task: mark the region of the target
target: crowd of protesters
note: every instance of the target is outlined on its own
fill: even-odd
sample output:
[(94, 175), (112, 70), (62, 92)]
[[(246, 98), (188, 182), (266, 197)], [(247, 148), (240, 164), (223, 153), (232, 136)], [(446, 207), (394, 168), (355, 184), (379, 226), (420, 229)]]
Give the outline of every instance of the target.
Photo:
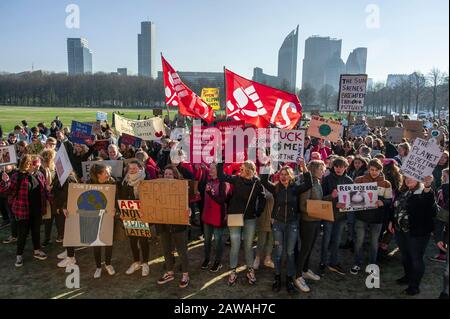
[[(278, 165), (273, 172), (273, 164), (248, 161), (236, 164), (216, 163), (209, 164), (191, 164), (181, 157), (177, 159), (170, 156), (170, 150), (178, 141), (165, 137), (159, 142), (142, 142), (140, 148), (123, 143), (112, 127), (104, 123), (96, 139), (109, 141), (108, 149), (97, 151), (92, 147), (71, 142), (69, 129), (57, 117), (48, 128), (43, 122), (29, 128), (25, 120), (2, 139), (0, 145), (15, 145), (18, 163), (2, 167), (0, 186), (0, 208), (3, 219), (2, 227), (10, 227), (10, 236), (2, 242), (17, 245), (15, 267), (24, 266), (24, 250), (30, 231), (32, 240), (34, 258), (44, 260), (48, 257), (44, 251), (54, 237), (57, 244), (63, 242), (69, 183), (112, 184), (117, 185), (116, 200), (139, 200), (139, 183), (145, 180), (160, 178), (198, 180), (198, 193), (189, 198), (191, 225), (200, 226), (204, 243), (204, 262), (192, 260), (189, 255), (188, 242), (191, 237), (190, 226), (156, 224), (154, 236), (159, 238), (166, 269), (156, 283), (163, 285), (175, 279), (175, 250), (181, 262), (180, 289), (189, 286), (192, 267), (217, 273), (225, 263), (225, 244), (230, 243), (228, 285), (235, 285), (238, 277), (239, 254), (242, 243), (245, 259), (246, 279), (251, 286), (257, 282), (257, 272), (261, 265), (273, 269), (274, 279), (271, 289), (276, 292), (281, 290), (283, 273), (288, 293), (309, 292), (311, 282), (321, 280), (327, 271), (342, 275), (356, 275), (368, 264), (382, 265), (390, 247), (399, 249), (404, 273), (399, 275), (398, 284), (407, 286), (404, 292), (408, 295), (418, 295), (425, 270), (424, 255), (430, 241), (435, 241), (437, 254), (430, 260), (446, 263), (442, 298), (448, 298), (448, 219), (449, 153), (447, 123), (441, 120), (432, 122), (434, 129), (441, 128), (445, 136), (439, 141), (444, 154), (432, 174), (421, 182), (402, 175), (400, 167), (411, 149), (412, 141), (406, 139), (396, 144), (386, 138), (387, 127), (371, 127), (368, 135), (351, 137), (345, 132), (344, 137), (335, 143), (308, 136), (305, 141), (303, 158), (293, 165)], [(355, 183), (377, 183), (378, 195), (375, 208), (352, 212), (341, 212), (345, 205), (339, 202), (337, 185)], [(149, 276), (149, 238), (129, 236), (131, 266), (124, 272), (129, 276), (140, 269), (142, 276)], [(322, 200), (332, 202), (334, 221), (324, 221), (308, 216), (307, 200)], [(112, 276), (116, 272), (112, 264), (113, 246), (93, 248), (95, 264), (94, 278), (100, 278), (102, 273), (102, 249), (105, 255), (104, 262), (107, 273)], [(55, 171), (55, 156), (62, 144), (67, 152), (74, 171), (62, 186)], [(101, 160), (127, 160), (122, 178), (112, 178), (110, 168)], [(75, 256), (75, 247), (67, 247), (58, 257), (62, 260), (57, 265), (63, 268), (77, 263)], [(342, 265), (340, 249), (352, 249), (352, 267), (346, 270)], [(172, 123), (166, 116), (166, 128), (186, 127), (186, 118), (178, 115)], [(91, 167), (89, 180), (83, 180), (82, 165), (83, 161), (101, 161)], [(310, 261), (314, 245), (320, 242), (320, 264), (314, 266)], [(424, 135), (429, 135), (431, 128), (424, 128)], [(41, 225), (44, 225), (44, 237), (41, 241)], [(261, 167), (266, 169), (264, 174), (258, 174)], [(56, 227), (56, 238), (52, 232), (54, 223)], [(114, 241), (119, 232), (114, 229)], [(256, 239), (257, 245), (256, 252), (253, 247)]]

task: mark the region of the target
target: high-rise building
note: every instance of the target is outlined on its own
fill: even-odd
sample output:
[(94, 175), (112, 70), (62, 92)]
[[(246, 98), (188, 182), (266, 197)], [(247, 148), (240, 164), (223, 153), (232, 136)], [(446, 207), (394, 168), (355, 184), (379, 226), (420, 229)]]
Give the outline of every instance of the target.
[[(317, 91), (319, 91), (327, 82), (330, 83), (333, 74), (341, 69), (342, 65), (340, 60), (342, 40), (334, 39), (327, 37), (312, 36), (305, 40), (305, 52), (303, 62), (302, 87), (307, 83)], [(327, 67), (332, 69), (327, 72)], [(339, 81), (335, 84), (338, 85)]]
[(296, 30), (291, 31), (289, 35), (285, 39), (278, 53), (278, 77), (281, 84), (286, 83), (290, 91), (295, 91), (296, 85), (297, 58), (298, 40), (298, 32), (299, 28), (298, 24)]
[(149, 21), (141, 22), (141, 32), (138, 36), (138, 75), (143, 76), (155, 78), (157, 77), (156, 60), (156, 27), (154, 23)]
[(279, 50), (278, 55), (278, 72), (277, 76), (274, 76), (263, 73), (263, 69), (255, 66), (252, 80), (263, 83), (270, 86), (283, 87), (289, 91), (295, 91), (296, 85), (297, 56), (298, 40), (298, 33), (299, 27), (297, 24), (297, 28), (289, 33)]
[(123, 76), (127, 76), (127, 68), (117, 68), (117, 74)]
[(68, 67), (68, 74), (71, 75), (83, 74), (88, 73), (92, 73), (92, 53), (88, 47), (88, 43), (87, 39), (83, 38), (68, 38), (67, 41)]
[(324, 76), (324, 84), (326, 85), (330, 85), (336, 91), (340, 90), (339, 89), (340, 77), (341, 74), (345, 74), (346, 72), (346, 66), (342, 59), (341, 58), (336, 52), (335, 55), (329, 59), (327, 63), (326, 64)]
[(357, 48), (352, 51), (349, 56), (346, 63), (346, 73), (349, 74), (366, 74), (367, 49), (368, 48), (364, 48), (360, 47), (362, 48)]
[(386, 86), (391, 88), (401, 84), (403, 82), (405, 82), (409, 80), (410, 79), (410, 75), (406, 74), (388, 74), (387, 80), (386, 82)]

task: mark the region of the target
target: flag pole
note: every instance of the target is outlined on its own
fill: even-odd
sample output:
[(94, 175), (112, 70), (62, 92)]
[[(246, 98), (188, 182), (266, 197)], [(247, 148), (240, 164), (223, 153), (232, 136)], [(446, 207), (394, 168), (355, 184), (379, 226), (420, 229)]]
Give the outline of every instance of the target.
[(226, 107), (227, 101), (227, 93), (226, 76), (226, 68), (227, 67), (223, 66), (224, 82), (224, 96), (225, 98), (224, 102), (225, 106), (224, 104), (225, 116), (227, 113), (227, 105)]
[[(170, 115), (169, 109), (167, 103), (165, 102), (167, 112), (169, 128), (171, 128)], [(162, 62), (163, 56), (161, 51), (160, 53), (161, 58), (161, 62)], [(163, 73), (163, 83), (164, 81), (164, 66), (162, 71)]]

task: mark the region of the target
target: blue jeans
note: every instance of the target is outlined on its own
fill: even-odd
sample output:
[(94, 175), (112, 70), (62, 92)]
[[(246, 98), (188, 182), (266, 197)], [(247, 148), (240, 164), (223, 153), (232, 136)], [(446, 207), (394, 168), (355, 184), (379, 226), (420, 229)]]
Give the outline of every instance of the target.
[(348, 212), (347, 215), (347, 222), (346, 220), (348, 227), (348, 237), (347, 237), (349, 241), (353, 241), (356, 239), (355, 230), (355, 213), (353, 212)]
[(205, 241), (204, 240), (205, 255), (205, 259), (209, 261), (211, 254), (211, 249), (212, 237), (214, 234), (215, 248), (216, 254), (215, 258), (215, 262), (220, 263), (222, 258), (224, 244), (223, 239), (224, 228), (218, 228), (214, 226), (204, 223), (203, 225)]
[(364, 257), (363, 251), (363, 247), (366, 231), (369, 226), (370, 255), (369, 264), (377, 264), (377, 258), (379, 239), (380, 234), (383, 224), (369, 224), (363, 221), (357, 219), (355, 222), (355, 230), (356, 234), (355, 249), (355, 265), (362, 266)]
[(395, 238), (401, 254), (405, 275), (408, 279), (410, 289), (411, 288), (419, 289), (420, 284), (421, 280), (424, 274), (425, 268), (424, 257), (425, 251), (430, 239), (430, 235), (423, 236), (419, 237), (414, 237), (410, 236), (410, 233), (406, 233), (400, 230), (396, 230), (395, 234)]
[[(344, 228), (347, 219), (342, 219), (334, 222), (323, 221), (324, 227), (324, 233), (322, 242), (321, 253), (321, 263), (327, 265), (327, 264), (334, 266), (338, 264), (338, 258), (339, 246)], [(328, 256), (330, 252), (330, 258), (328, 263)]]
[(231, 242), (230, 257), (230, 268), (233, 269), (237, 268), (238, 263), (239, 251), (241, 243), (241, 232), (243, 229), (244, 243), (244, 248), (246, 264), (248, 268), (253, 268), (254, 255), (252, 247), (253, 241), (255, 235), (256, 227), (256, 219), (248, 219), (244, 221), (244, 227), (229, 227), (230, 237)]
[(272, 230), (274, 241), (273, 260), (275, 267), (275, 275), (281, 275), (281, 265), (282, 257), (285, 251), (287, 258), (287, 276), (292, 277), (296, 276), (296, 268), (294, 252), (295, 247), (299, 234), (298, 232), (299, 228), (299, 222), (295, 221), (291, 223), (286, 224), (282, 222), (276, 221), (272, 226)]

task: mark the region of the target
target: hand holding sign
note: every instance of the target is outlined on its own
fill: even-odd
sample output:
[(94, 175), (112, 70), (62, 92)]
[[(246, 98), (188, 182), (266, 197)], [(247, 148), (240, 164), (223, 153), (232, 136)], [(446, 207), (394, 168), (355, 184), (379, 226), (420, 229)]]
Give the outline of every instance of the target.
[(4, 171), (2, 174), (2, 181), (7, 182), (9, 181), (9, 178), (8, 173), (7, 175)]

